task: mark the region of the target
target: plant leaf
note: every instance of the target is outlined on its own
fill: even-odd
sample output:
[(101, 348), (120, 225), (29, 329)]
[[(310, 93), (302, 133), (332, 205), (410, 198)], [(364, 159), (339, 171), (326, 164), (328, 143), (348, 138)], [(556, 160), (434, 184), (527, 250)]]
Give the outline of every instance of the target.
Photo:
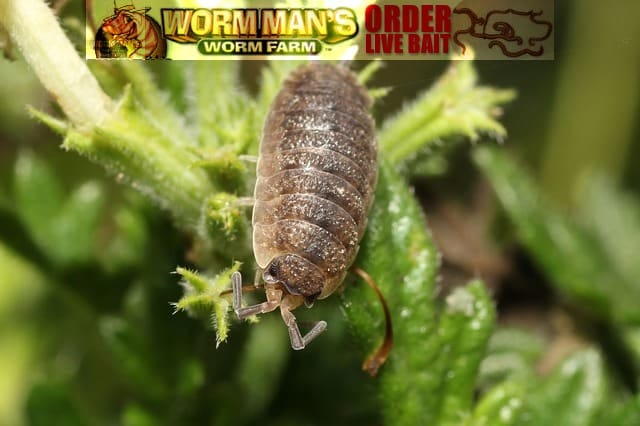
[(477, 74), (471, 61), (453, 61), (449, 69), (432, 88), (424, 92), (395, 116), (384, 123), (379, 134), (380, 147), (391, 163), (396, 164), (412, 156), (427, 146), (453, 136), (464, 136), (474, 141), (478, 139), (480, 132), (489, 133), (500, 139), (506, 136), (505, 128), (495, 119), (501, 114), (499, 106), (515, 98), (515, 92), (511, 90), (503, 90), (477, 86)]
[(602, 359), (595, 350), (587, 350), (574, 354), (568, 358), (548, 376), (540, 380), (516, 380), (508, 381), (496, 387), (486, 394), (478, 404), (469, 423), (474, 426), (495, 425), (549, 425), (553, 424), (573, 426), (600, 425), (598, 419), (602, 409), (607, 407), (608, 388)]
[[(381, 159), (375, 201), (370, 214), (368, 226), (355, 264), (374, 278), (393, 312), (396, 347), (394, 351), (400, 359), (406, 350), (411, 355), (414, 351), (398, 348), (398, 342), (405, 338), (405, 334), (424, 338), (434, 331), (435, 307), (433, 297), (435, 290), (435, 279), (438, 262), (437, 253), (430, 236), (427, 232), (421, 210), (401, 177), (393, 169), (388, 162)], [(384, 320), (377, 298), (363, 283), (345, 285), (343, 308), (357, 336), (365, 347), (374, 348), (383, 334)], [(411, 329), (402, 326), (409, 323), (420, 325)]]
[(72, 263), (89, 262), (95, 255), (95, 241), (98, 225), (102, 215), (106, 200), (103, 187), (95, 181), (90, 181), (84, 183), (70, 194), (62, 208), (58, 213), (51, 230), (53, 237), (56, 242), (54, 254), (58, 262), (66, 264)]
[(607, 387), (603, 369), (603, 362), (599, 354), (593, 350), (587, 350), (573, 355), (568, 358), (549, 376), (544, 379), (536, 392), (527, 393), (526, 405), (519, 415), (520, 421), (528, 421), (532, 424), (560, 424), (570, 426), (577, 426), (593, 424), (598, 412), (606, 403)]
[(535, 362), (542, 355), (544, 348), (544, 343), (540, 337), (520, 329), (510, 328), (498, 328), (490, 338), (487, 350), (487, 354), (482, 361), (478, 380), (481, 387), (485, 388), (508, 379), (519, 378), (526, 378), (534, 375)]
[(486, 394), (483, 397), (476, 406), (472, 417), (469, 422), (469, 425), (476, 426), (503, 426), (514, 425), (524, 407), (527, 391), (525, 383), (517, 381), (507, 381), (493, 388)]
[(640, 424), (640, 396), (636, 395), (635, 397), (623, 403), (607, 405), (605, 410), (602, 411), (601, 418), (592, 423), (595, 425), (606, 424), (614, 426), (635, 426)]
[(138, 390), (149, 397), (160, 400), (167, 395), (168, 388), (154, 369), (152, 361), (153, 357), (143, 336), (124, 319), (116, 317), (105, 317), (100, 322), (100, 331), (108, 348), (118, 367)]
[(228, 336), (229, 326), (227, 315), (231, 304), (229, 300), (230, 296), (222, 296), (221, 293), (229, 288), (231, 280), (230, 278), (233, 273), (239, 270), (241, 263), (236, 261), (232, 267), (226, 269), (212, 279), (200, 274), (181, 267), (177, 268), (176, 272), (183, 277), (181, 283), (185, 289), (184, 295), (175, 305), (177, 311), (187, 311), (196, 316), (208, 316), (216, 333), (216, 340), (218, 345), (226, 340)]
[(286, 329), (282, 324), (282, 320), (276, 316), (269, 316), (261, 321), (261, 327), (251, 327), (246, 345), (241, 357), (237, 372), (236, 380), (242, 388), (242, 393), (246, 398), (241, 415), (243, 419), (259, 418), (275, 396), (278, 389), (278, 383), (286, 372), (287, 362), (292, 354), (289, 346), (284, 343), (288, 338)]
[(156, 426), (162, 424), (160, 420), (151, 413), (150, 413), (137, 404), (133, 403), (128, 404), (123, 412), (121, 425), (126, 426)]
[[(380, 381), (383, 409), (387, 424), (423, 424), (454, 423), (460, 420), (460, 414), (469, 411), (473, 395), (475, 377), (493, 322), (493, 306), (481, 283), (475, 282), (453, 294), (438, 325), (435, 310), (435, 275), (438, 262), (436, 251), (426, 229), (420, 209), (400, 175), (383, 159), (381, 163), (375, 204), (369, 217), (369, 225), (356, 264), (372, 276), (387, 300), (391, 313), (394, 332), (394, 346), (387, 364), (382, 367)], [(343, 297), (343, 309), (363, 346), (372, 349), (383, 334), (383, 316), (373, 292), (361, 284), (347, 285)]]
[(112, 215), (115, 228), (113, 235), (106, 248), (99, 256), (102, 264), (109, 271), (114, 271), (143, 263), (145, 256), (146, 248), (150, 238), (149, 232), (146, 222), (147, 219), (143, 213), (147, 201), (136, 193), (131, 191), (127, 193), (128, 202), (118, 206)]
[(191, 100), (189, 114), (197, 129), (197, 140), (199, 146), (207, 148), (215, 148), (223, 146), (233, 147), (235, 152), (244, 152), (254, 136), (252, 132), (246, 130), (252, 125), (253, 102), (241, 85), (240, 80), (240, 61), (194, 61), (189, 68), (187, 86), (187, 93)]
[(31, 234), (33, 238), (41, 248), (48, 254), (55, 250), (58, 243), (52, 232), (52, 222), (59, 214), (64, 202), (64, 193), (61, 184), (45, 162), (29, 152), (23, 150), (18, 156), (15, 167), (14, 182), (14, 190), (15, 208), (20, 218)]
[(33, 386), (28, 396), (26, 407), (26, 411), (29, 425), (36, 426), (77, 426), (90, 424), (87, 419), (83, 418), (72, 398), (69, 390), (64, 385), (52, 383), (40, 383)]
[(136, 98), (142, 108), (140, 109), (148, 119), (154, 121), (154, 126), (171, 136), (165, 139), (166, 142), (175, 146), (179, 146), (194, 145), (189, 136), (182, 116), (173, 108), (172, 104), (169, 100), (169, 93), (161, 91), (154, 76), (146, 65), (137, 61), (117, 61), (116, 65), (123, 73), (131, 87)]
[(439, 380), (437, 389), (430, 398), (435, 401), (434, 408), (438, 425), (457, 425), (471, 412), (474, 395), (476, 376), (495, 322), (495, 312), (493, 303), (482, 282), (477, 280), (464, 287), (456, 289), (447, 299), (447, 306), (439, 321), (438, 332), (438, 343), (434, 342), (439, 351), (435, 367), (431, 374)]
[(579, 204), (578, 215), (582, 222), (592, 233), (603, 249), (603, 253), (607, 258), (607, 264), (616, 271), (617, 275), (621, 278), (616, 285), (610, 288), (609, 292), (619, 292), (617, 296), (609, 295), (614, 299), (635, 298), (640, 301), (640, 263), (637, 256), (640, 251), (640, 202), (629, 194), (623, 192), (614, 185), (613, 181), (602, 176), (594, 176), (586, 182)]
[(596, 238), (582, 227), (550, 209), (543, 201), (538, 189), (522, 169), (503, 152), (485, 147), (478, 147), (474, 153), (474, 159), (488, 178), (506, 212), (515, 226), (519, 239), (550, 278), (560, 293), (575, 304), (599, 316), (625, 322), (629, 321), (636, 322), (640, 319), (640, 311), (637, 307), (638, 296), (631, 296), (622, 276), (612, 268)]

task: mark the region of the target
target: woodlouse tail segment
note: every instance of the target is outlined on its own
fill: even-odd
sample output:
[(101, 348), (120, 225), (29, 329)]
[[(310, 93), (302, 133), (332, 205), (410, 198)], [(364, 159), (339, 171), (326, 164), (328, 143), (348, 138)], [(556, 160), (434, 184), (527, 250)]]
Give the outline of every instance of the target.
[(237, 317), (241, 320), (252, 316), (273, 311), (281, 304), (283, 291), (272, 286), (265, 286), (265, 290), (267, 301), (259, 304), (242, 307), (242, 293), (243, 289), (242, 284), (242, 277), (240, 272), (234, 272), (231, 277), (233, 296), (233, 307)]
[(296, 318), (291, 311), (301, 304), (300, 296), (294, 296), (288, 295), (284, 297), (280, 306), (282, 318), (287, 326), (289, 333), (292, 348), (295, 350), (301, 350), (319, 335), (326, 330), (327, 324), (325, 321), (319, 321), (314, 323), (310, 331), (303, 336), (300, 331)]

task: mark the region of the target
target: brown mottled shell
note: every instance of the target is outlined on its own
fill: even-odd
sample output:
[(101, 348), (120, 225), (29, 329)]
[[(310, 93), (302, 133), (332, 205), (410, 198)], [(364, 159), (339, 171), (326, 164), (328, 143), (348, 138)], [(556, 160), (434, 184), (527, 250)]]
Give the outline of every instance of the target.
[(329, 296), (342, 282), (358, 251), (358, 245), (366, 226), (367, 214), (372, 203), (377, 176), (377, 151), (374, 122), (369, 112), (371, 100), (364, 88), (346, 67), (317, 63), (302, 67), (291, 74), (274, 100), (264, 126), (257, 171), (253, 217), (253, 247), (258, 267), (262, 269), (265, 282), (281, 282), (290, 294), (303, 295), (308, 302)]

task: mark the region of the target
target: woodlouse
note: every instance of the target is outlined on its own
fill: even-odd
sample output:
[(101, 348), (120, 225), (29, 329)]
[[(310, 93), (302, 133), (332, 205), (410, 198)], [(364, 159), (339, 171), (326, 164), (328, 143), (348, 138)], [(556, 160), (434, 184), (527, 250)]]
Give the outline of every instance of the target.
[(326, 328), (325, 321), (318, 321), (306, 335), (302, 337), (292, 310), (305, 303), (309, 308), (316, 299), (322, 299), (332, 294), (342, 282), (357, 253), (359, 242), (364, 232), (377, 178), (377, 150), (374, 121), (369, 111), (372, 102), (365, 89), (345, 66), (313, 62), (294, 71), (285, 82), (272, 104), (264, 125), (257, 170), (253, 216), (253, 247), (257, 265), (262, 274), (267, 302), (242, 308), (242, 279), (238, 272), (232, 276), (235, 312), (240, 319), (280, 308), (283, 319), (288, 328), (293, 349), (301, 349)]

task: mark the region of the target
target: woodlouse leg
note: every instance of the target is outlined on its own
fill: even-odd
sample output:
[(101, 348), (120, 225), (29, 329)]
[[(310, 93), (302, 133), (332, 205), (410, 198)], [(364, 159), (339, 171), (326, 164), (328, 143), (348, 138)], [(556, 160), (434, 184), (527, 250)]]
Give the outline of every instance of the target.
[(252, 197), (238, 197), (236, 201), (236, 204), (241, 207), (253, 207), (255, 203), (255, 199)]
[(233, 304), (234, 312), (241, 308), (242, 304), (242, 278), (241, 273), (236, 271), (231, 276), (233, 295)]
[(324, 321), (320, 321), (316, 322), (308, 333), (302, 336), (294, 314), (291, 311), (300, 305), (302, 302), (301, 298), (297, 296), (285, 296), (280, 305), (281, 313), (283, 319), (288, 328), (292, 348), (295, 350), (301, 350), (325, 330), (328, 324)]
[(271, 286), (265, 286), (267, 301), (262, 303), (245, 307), (242, 307), (242, 278), (240, 272), (234, 272), (231, 277), (233, 292), (233, 307), (238, 319), (242, 320), (250, 316), (270, 312), (276, 309), (280, 304), (282, 300), (282, 291)]
[(256, 163), (258, 162), (258, 158), (257, 156), (249, 155), (239, 155), (238, 158), (240, 160), (248, 162)]

